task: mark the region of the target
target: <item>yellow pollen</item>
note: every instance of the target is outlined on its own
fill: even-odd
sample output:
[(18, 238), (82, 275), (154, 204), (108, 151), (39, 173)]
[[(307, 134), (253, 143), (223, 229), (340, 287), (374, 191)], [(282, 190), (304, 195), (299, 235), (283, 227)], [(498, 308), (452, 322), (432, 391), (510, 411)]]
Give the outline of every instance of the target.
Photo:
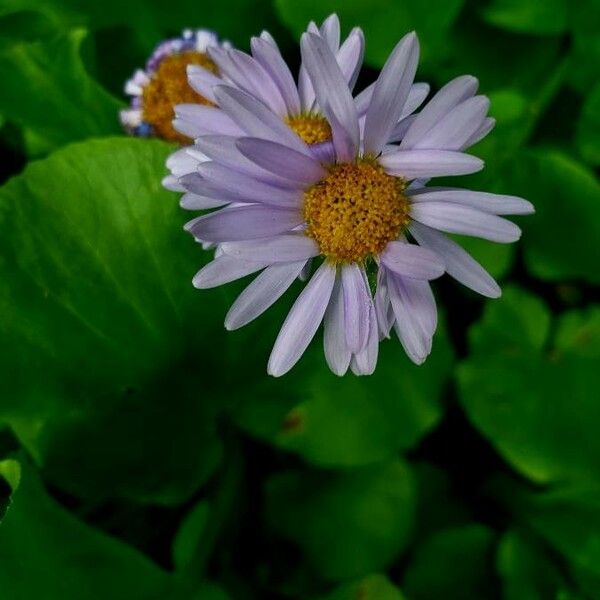
[(299, 135), (307, 144), (315, 144), (324, 142), (330, 140), (332, 137), (331, 127), (325, 118), (317, 114), (310, 113), (308, 114), (303, 114), (287, 117), (285, 121), (293, 131)]
[(156, 135), (164, 139), (184, 144), (189, 143), (189, 139), (176, 131), (171, 124), (174, 116), (174, 105), (185, 103), (198, 103), (206, 105), (212, 105), (212, 103), (193, 90), (188, 83), (186, 68), (191, 64), (199, 65), (215, 73), (217, 72), (216, 66), (206, 54), (195, 51), (188, 51), (168, 56), (162, 59), (156, 71), (148, 84), (144, 87), (142, 100), (143, 120), (152, 126)]
[(325, 178), (307, 190), (304, 195), (303, 213), (307, 224), (306, 234), (315, 240), (322, 254), (334, 263), (360, 262), (383, 251), (388, 242), (397, 239), (409, 221), (409, 204), (404, 194), (406, 183), (402, 178), (393, 177), (385, 173), (382, 167), (372, 160), (362, 159), (354, 163), (349, 163), (333, 166)]

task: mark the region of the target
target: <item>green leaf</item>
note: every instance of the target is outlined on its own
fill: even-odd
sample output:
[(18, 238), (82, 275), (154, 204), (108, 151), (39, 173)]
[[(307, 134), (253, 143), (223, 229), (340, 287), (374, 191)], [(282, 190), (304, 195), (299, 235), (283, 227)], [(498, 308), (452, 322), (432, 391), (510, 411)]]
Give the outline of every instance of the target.
[(106, 135), (119, 132), (118, 110), (123, 105), (103, 89), (88, 74), (80, 56), (81, 45), (86, 35), (85, 30), (75, 30), (47, 41), (16, 43), (0, 51), (0, 79), (3, 83), (0, 98), (0, 110), (14, 122), (26, 129), (36, 138), (36, 146), (48, 150), (66, 143), (92, 136)]
[(582, 112), (577, 124), (576, 142), (578, 147), (579, 152), (586, 162), (593, 166), (600, 166), (600, 82), (590, 92), (585, 101)]
[(600, 37), (597, 33), (600, 29), (600, 3), (596, 0), (569, 0), (572, 38), (569, 56), (569, 67), (568, 78), (569, 82), (577, 91), (586, 96), (598, 82), (598, 73), (600, 69)]
[(398, 588), (390, 582), (386, 576), (376, 574), (367, 576), (360, 580), (342, 585), (333, 592), (322, 598), (322, 600), (403, 600), (404, 597)]
[(587, 311), (567, 313), (558, 320), (554, 344), (549, 338), (550, 315), (548, 309), (536, 297), (514, 288), (508, 288), (502, 299), (489, 304), (482, 319), (470, 330), (470, 355), (458, 368), (459, 397), (471, 421), (509, 462), (523, 474), (540, 483), (585, 480), (600, 480), (600, 443), (596, 425), (600, 419), (600, 408), (596, 392), (600, 385), (600, 373), (597, 368), (600, 351), (600, 306)]
[(483, 600), (494, 597), (490, 591), (495, 585), (491, 581), (491, 552), (494, 541), (494, 533), (488, 528), (478, 523), (439, 531), (418, 545), (412, 558), (406, 568), (402, 586), (408, 597), (415, 600), (437, 600), (441, 598), (449, 600), (460, 600), (468, 598)]
[(184, 595), (178, 593), (179, 585), (174, 579), (136, 551), (118, 541), (90, 528), (59, 507), (45, 492), (32, 468), (24, 468), (20, 484), (13, 497), (13, 503), (0, 527), (0, 589), (5, 600), (18, 600), (28, 598), (43, 598), (47, 600), (129, 600), (133, 598), (141, 600), (184, 599)]
[(364, 30), (367, 41), (365, 60), (373, 66), (381, 67), (396, 44), (402, 36), (412, 30), (416, 30), (419, 36), (422, 59), (425, 63), (438, 61), (444, 49), (446, 34), (452, 26), (464, 4), (464, 0), (430, 0), (423, 2), (411, 2), (407, 0), (374, 0), (368, 3), (355, 0), (276, 0), (275, 5), (283, 21), (297, 37), (304, 31), (311, 20), (321, 23), (323, 19), (334, 12), (339, 15), (344, 31), (348, 31), (355, 26), (359, 26)]
[(7, 48), (19, 42), (32, 42), (47, 38), (56, 34), (58, 30), (55, 23), (44, 14), (33, 10), (24, 10), (2, 14), (2, 10), (0, 7), (0, 50)]
[(414, 493), (412, 477), (407, 465), (396, 461), (340, 472), (289, 472), (274, 476), (267, 484), (267, 516), (272, 528), (301, 547), (310, 563), (325, 577), (332, 580), (356, 578), (379, 570), (389, 565), (407, 545), (414, 519)]
[(567, 0), (491, 0), (493, 1), (482, 10), (482, 15), (485, 21), (500, 28), (519, 33), (544, 34), (554, 35), (562, 33), (566, 30), (568, 22), (567, 15)]
[(173, 548), (173, 562), (176, 569), (180, 571), (184, 569), (189, 565), (190, 561), (206, 527), (210, 512), (209, 502), (203, 500), (197, 503), (186, 516), (179, 528), (175, 537)]
[(453, 354), (443, 324), (436, 335), (432, 354), (424, 365), (416, 366), (409, 361), (395, 336), (381, 343), (377, 369), (371, 377), (359, 377), (349, 374), (340, 379), (330, 372), (325, 362), (321, 345), (314, 342), (303, 365), (283, 380), (274, 380), (265, 376), (260, 379), (255, 393), (248, 393), (246, 398), (235, 407), (233, 414), (235, 420), (246, 431), (279, 447), (297, 453), (309, 462), (323, 467), (364, 465), (393, 457), (399, 451), (413, 447), (440, 419), (443, 411), (441, 398), (453, 361)]
[(508, 498), (508, 503), (520, 521), (539, 535), (568, 562), (570, 574), (585, 597), (596, 598), (600, 593), (600, 488), (586, 480), (581, 486), (565, 486), (556, 488), (551, 491), (533, 494), (517, 493)]
[(192, 0), (181, 0), (175, 5), (158, 0), (146, 0), (142, 11), (139, 4), (117, 0), (107, 0), (101, 3), (85, 2), (78, 0), (48, 0), (41, 4), (38, 0), (5, 0), (0, 8), (0, 15), (27, 10), (40, 12), (63, 28), (76, 26), (83, 26), (89, 29), (99, 29), (116, 26), (124, 25), (131, 29), (130, 35), (136, 36), (148, 52), (165, 37), (176, 35), (185, 28), (204, 28), (216, 30), (223, 38), (229, 39), (240, 47), (248, 47), (250, 35), (257, 35), (265, 28), (272, 30), (277, 27), (269, 0), (260, 0), (250, 3), (245, 0), (229, 0), (226, 4), (214, 3), (199, 10), (197, 3)]
[(9, 423), (22, 443), (54, 483), (77, 496), (99, 498), (117, 496), (162, 503), (178, 503), (191, 495), (210, 475), (220, 459), (221, 449), (215, 422), (225, 396), (221, 356), (225, 339), (222, 325), (223, 299), (219, 291), (198, 293), (191, 286), (192, 274), (206, 257), (181, 229), (185, 218), (177, 203), (176, 195), (163, 189), (160, 180), (171, 146), (157, 141), (120, 138), (89, 141), (62, 149), (43, 161), (30, 163), (25, 172), (0, 189), (0, 215), (2, 268), (0, 340), (3, 346), (11, 348), (2, 365), (10, 375), (0, 382), (0, 420)]
[(591, 171), (559, 151), (537, 150), (528, 153), (515, 161), (509, 179), (513, 192), (530, 200), (536, 208), (536, 214), (523, 221), (524, 232), (522, 241), (525, 251), (525, 262), (530, 273), (544, 280), (557, 281), (568, 279), (582, 279), (591, 283), (600, 283), (600, 272), (596, 259), (597, 241), (600, 237), (600, 184)]
[(510, 88), (528, 97), (534, 98), (560, 63), (563, 50), (560, 39), (548, 37), (542, 39), (500, 31), (471, 17), (463, 19), (452, 33), (444, 54), (444, 60), (432, 74), (440, 86), (446, 83), (450, 78), (467, 73), (475, 76), (480, 80), (482, 93), (493, 92)]
[(550, 558), (547, 552), (540, 543), (518, 530), (512, 529), (505, 533), (499, 543), (496, 559), (497, 569), (503, 583), (503, 600), (543, 600), (547, 598), (561, 598), (560, 593), (566, 593), (566, 585), (560, 574), (558, 566)]
[(19, 462), (13, 459), (0, 460), (0, 523), (1, 523), (11, 503), (11, 498), (19, 486), (21, 474), (21, 467)]

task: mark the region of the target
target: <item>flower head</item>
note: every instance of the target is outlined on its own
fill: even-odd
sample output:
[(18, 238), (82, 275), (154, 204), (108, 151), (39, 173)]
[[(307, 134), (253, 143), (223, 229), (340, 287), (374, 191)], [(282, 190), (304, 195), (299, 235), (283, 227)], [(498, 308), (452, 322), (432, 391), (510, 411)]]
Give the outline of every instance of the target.
[[(240, 114), (237, 119), (231, 118), (226, 108), (230, 100), (219, 92), (219, 86), (228, 85), (258, 100), (271, 110), (290, 129), (311, 147), (314, 154), (330, 163), (334, 158), (331, 126), (325, 115), (325, 107), (321, 106), (305, 64), (300, 65), (297, 82), (283, 58), (275, 41), (269, 33), (264, 32), (251, 40), (251, 55), (232, 48), (210, 48), (208, 53), (218, 69), (218, 74), (192, 64), (188, 69), (189, 80), (192, 88), (211, 102), (210, 106), (186, 103), (176, 107), (175, 129), (182, 134), (193, 139), (206, 135), (243, 136), (248, 132), (248, 122)], [(352, 90), (358, 77), (364, 53), (364, 36), (362, 30), (354, 28), (343, 42), (340, 36), (340, 23), (337, 15), (331, 15), (319, 27), (311, 21), (306, 31), (321, 38), (333, 56), (348, 88)], [(178, 191), (184, 191), (176, 179), (194, 171), (198, 163), (209, 159), (210, 155), (205, 155), (196, 148), (192, 153), (185, 149), (174, 153), (166, 163), (171, 173), (164, 181), (165, 186)], [(428, 84), (418, 83), (411, 87), (403, 116), (408, 116), (423, 102), (429, 90)], [(368, 88), (356, 98), (357, 110), (362, 124), (370, 96)]]
[(313, 105), (332, 131), (325, 149), (290, 126), (285, 114), (248, 89), (222, 83), (210, 88), (222, 123), (234, 124), (228, 134), (207, 135), (211, 122), (203, 106), (194, 119), (197, 135), (194, 147), (179, 153), (178, 160), (188, 160), (188, 169), (176, 182), (186, 193), (182, 204), (189, 209), (219, 208), (189, 222), (185, 227), (200, 243), (217, 245), (215, 259), (197, 274), (193, 283), (200, 288), (214, 287), (252, 273), (261, 272), (232, 305), (224, 323), (229, 330), (241, 327), (260, 315), (282, 296), (299, 276), (309, 278), (279, 332), (268, 365), (269, 373), (278, 377), (294, 367), (323, 321), (325, 357), (332, 371), (341, 376), (350, 367), (355, 374), (371, 374), (376, 366), (379, 341), (394, 329), (409, 357), (420, 365), (430, 352), (437, 323), (436, 304), (428, 282), (447, 271), (462, 283), (488, 296), (497, 296), (500, 290), (488, 274), (454, 242), (445, 237), (444, 232), (474, 235), (499, 242), (513, 242), (521, 235), (518, 227), (497, 215), (531, 213), (531, 204), (518, 198), (451, 188), (426, 187), (430, 177), (470, 174), (484, 167), (481, 160), (463, 151), (489, 131), (494, 123), (487, 117), (488, 99), (475, 94), (477, 81), (470, 77), (457, 78), (439, 91), (417, 115), (412, 115), (419, 46), (415, 33), (407, 34), (392, 52), (375, 83), (353, 99), (352, 80), (323, 31), (308, 31), (301, 37), (302, 63), (299, 81), (306, 77), (314, 94)]
[(141, 136), (154, 136), (181, 143), (189, 143), (189, 138), (175, 130), (172, 124), (175, 106), (184, 103), (195, 103), (208, 106), (211, 102), (190, 87), (187, 76), (188, 65), (197, 65), (213, 73), (217, 73), (217, 67), (208, 54), (209, 47), (220, 47), (216, 34), (205, 30), (185, 30), (181, 37), (167, 40), (158, 45), (148, 60), (144, 70), (138, 69), (130, 80), (126, 81), (125, 92), (132, 97), (131, 108), (121, 111), (121, 123), (131, 134)]

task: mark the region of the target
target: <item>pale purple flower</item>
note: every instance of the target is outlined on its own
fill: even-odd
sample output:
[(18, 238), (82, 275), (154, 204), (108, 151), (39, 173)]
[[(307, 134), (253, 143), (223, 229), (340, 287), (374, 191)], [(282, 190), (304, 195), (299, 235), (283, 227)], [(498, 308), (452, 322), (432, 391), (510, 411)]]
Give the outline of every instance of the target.
[[(166, 40), (160, 43), (155, 49), (147, 61), (144, 69), (137, 69), (132, 76), (125, 84), (124, 91), (131, 99), (130, 107), (121, 111), (120, 116), (121, 124), (130, 134), (143, 137), (157, 135), (161, 137), (167, 137), (155, 128), (147, 119), (144, 108), (144, 91), (158, 74), (160, 66), (166, 59), (191, 53), (208, 57), (209, 48), (228, 48), (232, 46), (227, 42), (219, 42), (218, 38), (215, 33), (204, 29), (194, 30), (187, 29), (183, 31), (180, 37)], [(173, 114), (165, 116), (160, 116), (161, 120), (165, 119), (172, 120)], [(181, 82), (174, 82), (187, 88), (188, 84), (185, 80)], [(158, 93), (162, 92), (159, 88)]]
[[(190, 86), (216, 106), (203, 106), (196, 104), (184, 104), (176, 107), (176, 118), (173, 123), (176, 130), (190, 138), (210, 135), (245, 136), (248, 130), (221, 109), (221, 102), (230, 102), (219, 93), (218, 87), (225, 84), (245, 92), (260, 101), (309, 144), (316, 155), (325, 162), (331, 162), (335, 157), (331, 140), (331, 131), (305, 66), (300, 66), (297, 84), (284, 60), (275, 41), (267, 31), (251, 39), (251, 56), (237, 49), (212, 47), (207, 51), (218, 68), (218, 75), (194, 64), (188, 67)], [(333, 55), (350, 90), (354, 87), (361, 67), (364, 53), (364, 35), (360, 28), (355, 27), (342, 42), (340, 35), (340, 21), (334, 13), (319, 27), (312, 21), (308, 26), (307, 31), (322, 38)], [(176, 191), (183, 191), (176, 178), (195, 171), (197, 164), (209, 159), (197, 147), (190, 152), (184, 147), (170, 156), (166, 164), (171, 173), (163, 182), (165, 186)], [(429, 84), (416, 82), (411, 88), (401, 117), (402, 121), (420, 106), (429, 92)], [(370, 97), (368, 89), (356, 98), (357, 109), (362, 126)]]
[(182, 204), (188, 209), (219, 209), (190, 221), (185, 228), (201, 243), (218, 245), (214, 260), (197, 273), (193, 284), (200, 289), (217, 286), (253, 273), (260, 273), (235, 301), (225, 319), (227, 329), (236, 329), (252, 321), (279, 299), (300, 275), (310, 276), (282, 326), (269, 359), (268, 372), (276, 377), (284, 374), (299, 360), (323, 321), (324, 325), (324, 349), (327, 362), (333, 373), (371, 374), (376, 366), (379, 341), (394, 329), (409, 358), (420, 365), (430, 352), (437, 323), (436, 304), (428, 282), (447, 271), (464, 284), (491, 297), (499, 294), (496, 284), (486, 272), (444, 233), (459, 233), (505, 243), (516, 241), (520, 235), (519, 227), (497, 215), (532, 213), (531, 204), (519, 198), (457, 189), (425, 187), (431, 177), (469, 174), (481, 170), (484, 162), (462, 150), (485, 135), (494, 123), (487, 118), (488, 100), (475, 94), (476, 80), (468, 77), (454, 80), (433, 97), (416, 117), (408, 109), (420, 50), (415, 33), (407, 34), (395, 47), (375, 84), (354, 100), (349, 79), (323, 33), (306, 32), (301, 41), (303, 69), (314, 93), (316, 105), (331, 129), (330, 148), (326, 153), (310, 145), (285, 124), (282, 114), (251, 91), (223, 84), (212, 87), (222, 121), (235, 125), (228, 134), (205, 135), (212, 122), (206, 111), (193, 117), (199, 133), (194, 148), (181, 153), (195, 161), (176, 183), (187, 192)]

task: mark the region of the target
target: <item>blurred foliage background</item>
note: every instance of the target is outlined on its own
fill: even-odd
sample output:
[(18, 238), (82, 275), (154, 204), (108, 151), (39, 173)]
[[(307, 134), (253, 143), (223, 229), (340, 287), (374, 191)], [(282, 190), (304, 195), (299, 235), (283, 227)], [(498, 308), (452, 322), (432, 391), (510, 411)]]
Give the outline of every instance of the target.
[[(226, 600), (247, 599), (372, 600), (600, 599), (600, 181), (600, 2), (596, 0), (229, 0), (222, 2), (163, 1), (0, 0), (0, 514), (0, 599), (5, 600)], [(310, 19), (320, 20), (336, 10), (344, 27), (363, 26), (367, 38), (366, 67), (359, 85), (370, 83), (393, 45), (408, 30), (417, 29), (423, 50), (418, 80), (430, 82), (434, 90), (453, 76), (469, 72), (480, 79), (482, 92), (490, 96), (498, 127), (473, 151), (487, 161), (486, 171), (459, 182), (474, 189), (519, 194), (535, 203), (537, 215), (519, 220), (525, 232), (519, 245), (505, 246), (465, 239), (464, 244), (503, 283), (503, 298), (488, 302), (447, 279), (433, 284), (444, 316), (430, 359), (420, 368), (409, 363), (397, 342), (384, 342), (375, 376), (335, 378), (327, 370), (318, 341), (291, 374), (277, 381), (265, 375), (266, 360), (278, 328), (297, 291), (250, 326), (226, 335), (221, 321), (241, 284), (199, 293), (190, 286), (193, 274), (208, 257), (180, 229), (185, 220), (176, 195), (161, 188), (165, 157), (174, 149), (162, 141), (129, 139), (120, 130), (116, 112), (125, 105), (122, 84), (159, 41), (187, 27), (210, 27), (242, 49), (264, 28), (274, 33), (292, 64), (298, 64), (297, 37)]]

